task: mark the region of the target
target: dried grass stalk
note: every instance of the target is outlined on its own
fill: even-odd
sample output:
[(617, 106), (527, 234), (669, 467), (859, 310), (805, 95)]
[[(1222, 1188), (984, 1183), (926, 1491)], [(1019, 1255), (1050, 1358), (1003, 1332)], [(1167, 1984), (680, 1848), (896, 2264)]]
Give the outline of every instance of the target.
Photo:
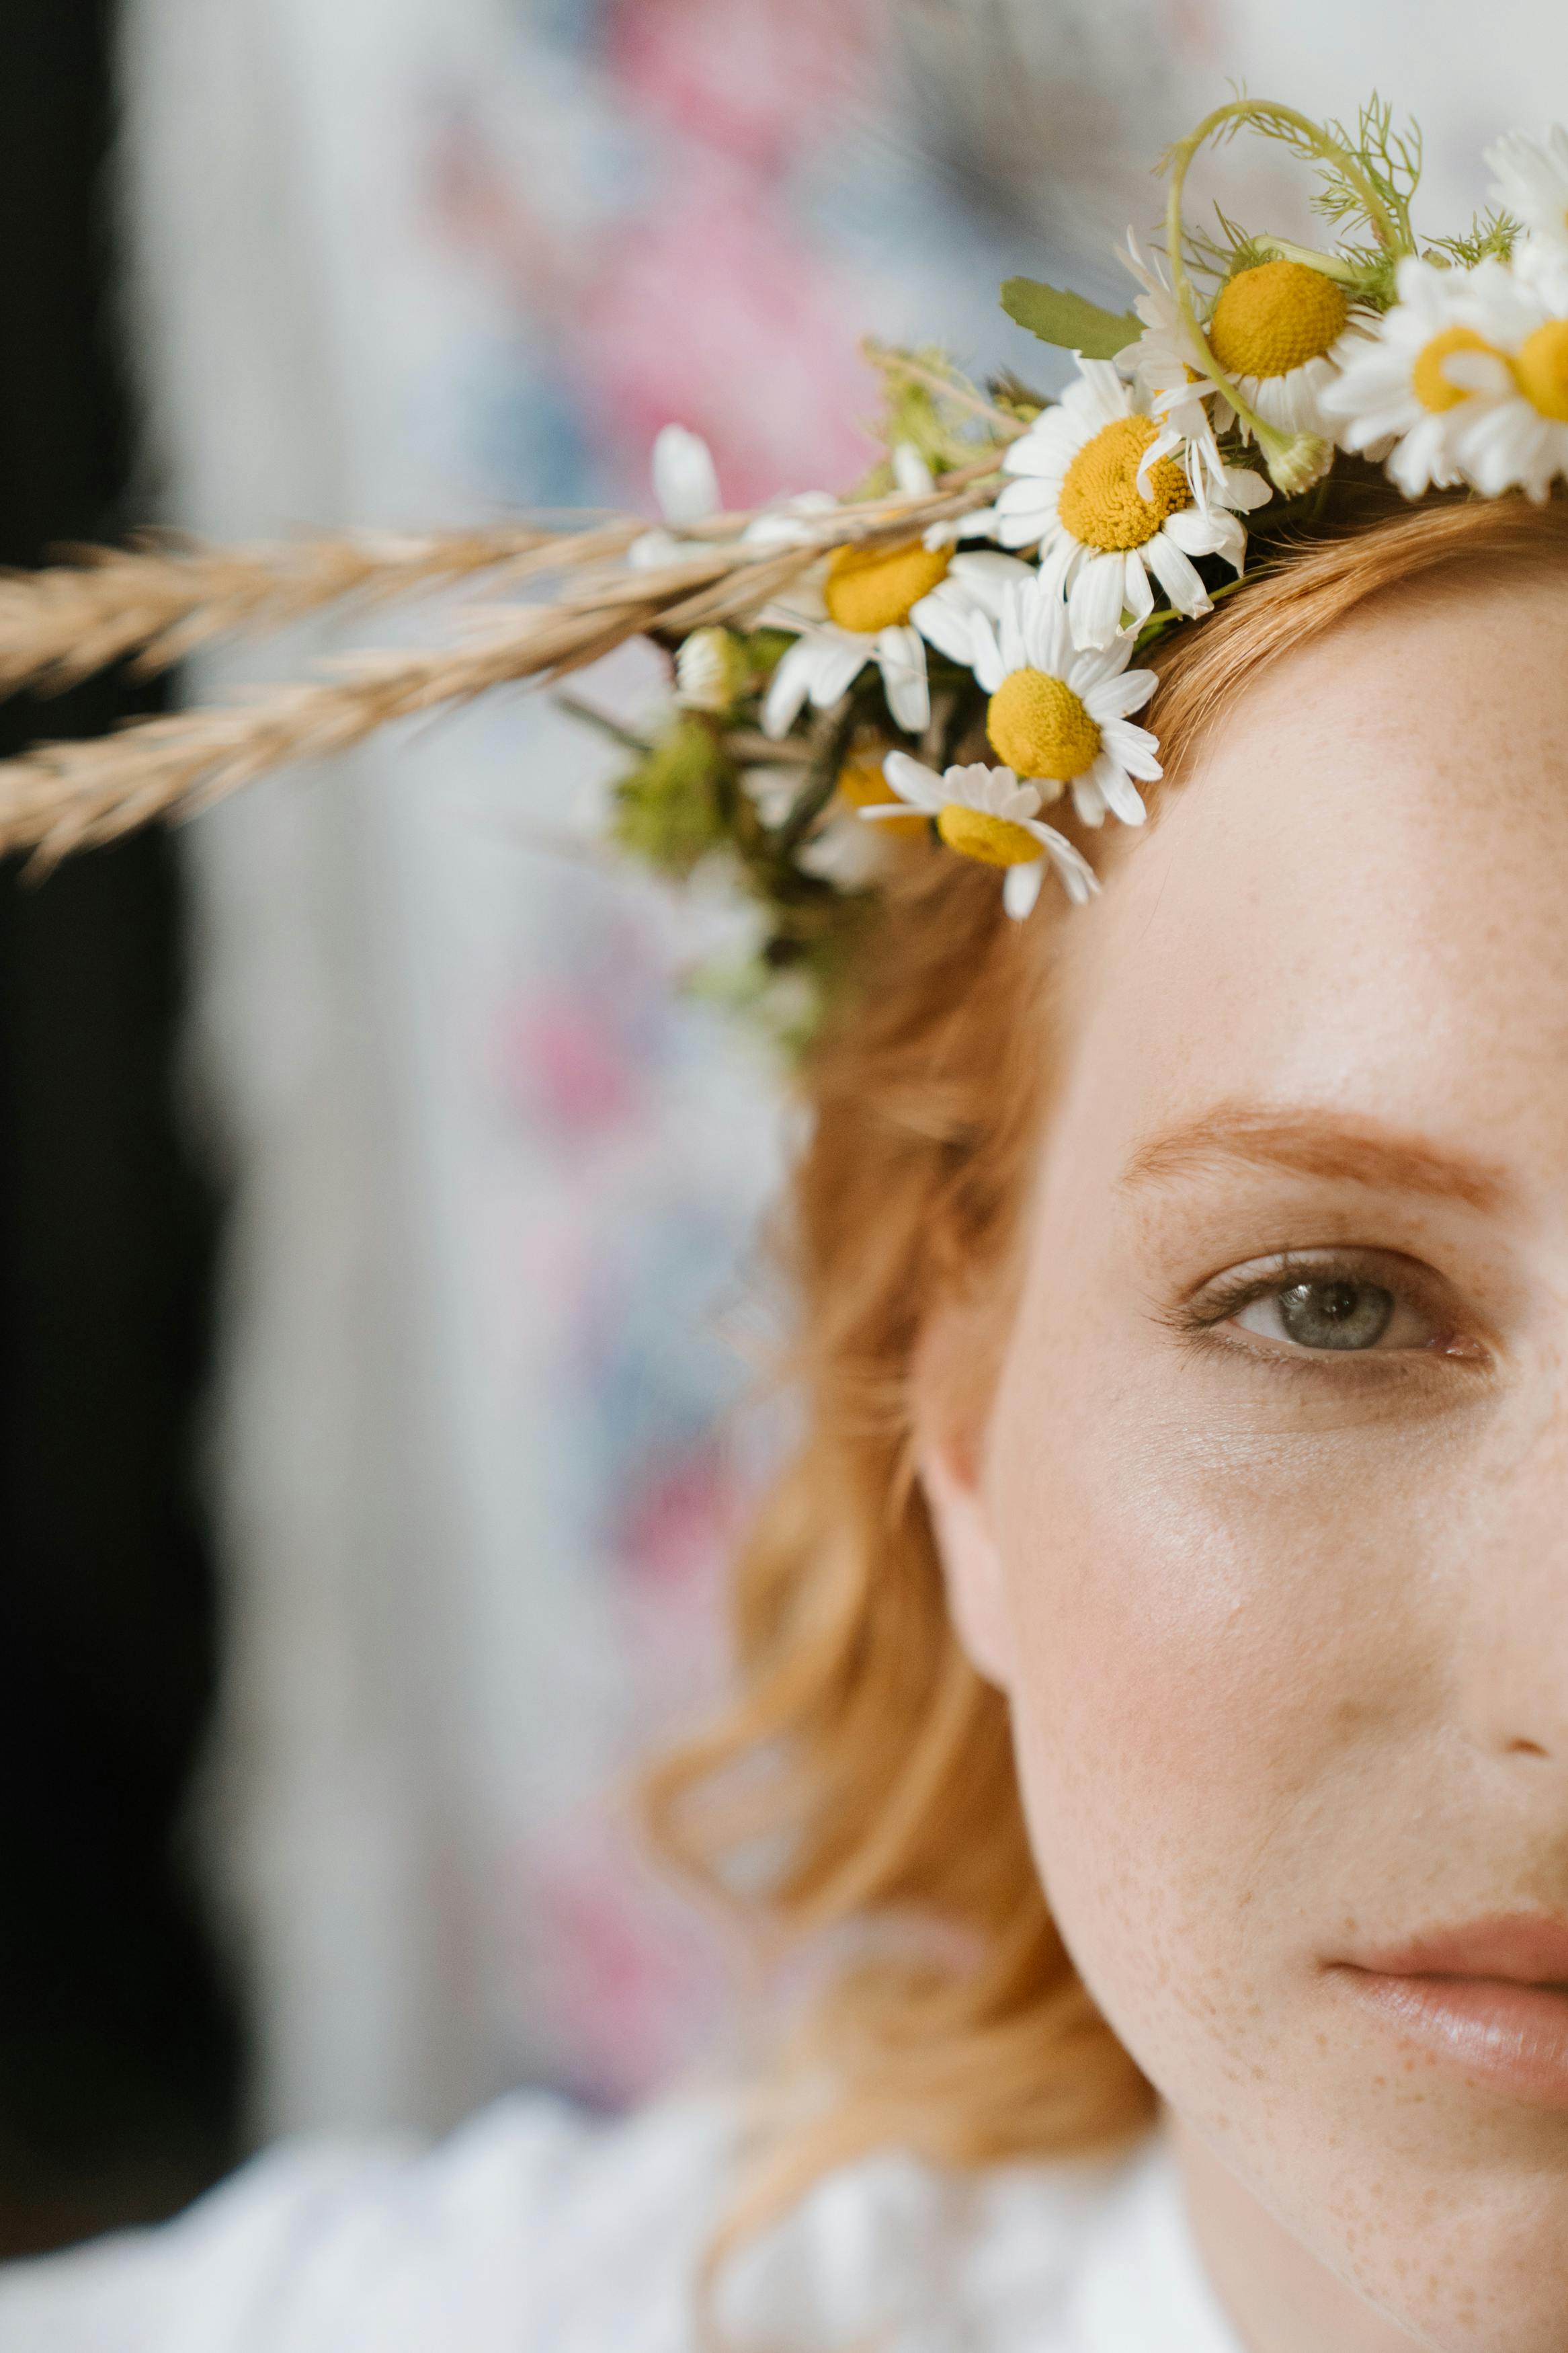
[[(520, 534), (510, 554), (500, 553), (494, 536), (475, 535), (468, 543), (489, 564), (573, 574), (553, 604), (484, 608), (452, 639), (439, 646), (375, 652), (321, 665), (313, 681), (258, 691), (238, 702), (140, 722), (102, 739), (49, 744), (0, 765), (0, 851), (30, 849), (47, 865), (78, 848), (111, 839), (155, 818), (190, 814), (274, 768), (348, 750), (395, 720), (471, 701), (500, 684), (557, 681), (649, 630), (679, 635), (708, 622), (748, 620), (831, 547), (898, 539), (979, 506), (996, 468), (994, 455), (948, 478), (931, 496), (868, 501), (809, 520), (809, 541), (764, 552), (741, 537), (747, 516), (716, 517), (686, 534), (710, 542), (657, 567), (605, 566), (647, 526), (624, 520), (597, 533)], [(156, 560), (214, 564), (217, 602), (165, 623), (158, 646), (178, 630), (192, 643), (234, 623), (217, 618), (261, 595), (255, 554)], [(393, 595), (387, 565), (354, 575), (361, 542), (318, 544), (304, 575), (322, 589), (333, 575), (351, 580), (347, 594)], [(455, 577), (458, 540), (423, 541), (402, 562), (405, 587)], [(83, 582), (150, 558), (130, 556), (67, 575)], [(6, 641), (7, 613), (0, 603), (0, 678), (19, 657)], [(100, 627), (111, 633), (114, 613), (107, 599)]]
[(57, 691), (131, 654), (142, 673), (155, 672), (219, 638), (275, 629), (336, 605), (384, 603), (498, 572), (509, 586), (532, 573), (603, 562), (623, 552), (646, 526), (624, 517), (582, 532), (522, 526), (425, 535), (363, 533), (299, 543), (223, 549), (150, 535), (127, 551), (85, 549), (71, 565), (0, 575), (0, 692), (27, 685)]

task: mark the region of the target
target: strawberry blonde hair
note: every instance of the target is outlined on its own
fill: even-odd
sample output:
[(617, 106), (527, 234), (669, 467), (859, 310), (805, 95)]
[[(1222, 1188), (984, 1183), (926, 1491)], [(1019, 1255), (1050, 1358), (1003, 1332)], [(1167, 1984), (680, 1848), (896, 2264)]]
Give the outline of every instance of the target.
[[(1048, 1093), (1052, 958), (1072, 910), (1050, 896), (1028, 923), (1004, 919), (994, 874), (952, 856), (930, 855), (892, 885), (852, 988), (801, 1073), (810, 1128), (793, 1176), (784, 1247), (802, 1314), (795, 1370), (805, 1405), (804, 1435), (739, 1561), (733, 1588), (734, 1697), (720, 1719), (657, 1769), (649, 1787), (663, 1851), (774, 1940), (824, 1942), (817, 1989), (784, 2045), (763, 2170), (724, 2242), (787, 2203), (828, 2168), (890, 2144), (954, 2167), (1109, 2147), (1147, 2121), (1153, 2096), (1077, 1978), (1030, 1860), (1004, 1699), (969, 1663), (952, 1632), (927, 1505), (911, 1469), (911, 1365), (934, 1311), (989, 1295), (1003, 1304)], [(1412, 509), (1365, 471), (1226, 607), (1161, 649), (1154, 720), (1172, 783), (1190, 774), (1206, 738), (1260, 671), (1392, 590), (1568, 558), (1568, 504), (1433, 498)], [(976, 1360), (973, 1388), (983, 1400), (991, 1366)]]

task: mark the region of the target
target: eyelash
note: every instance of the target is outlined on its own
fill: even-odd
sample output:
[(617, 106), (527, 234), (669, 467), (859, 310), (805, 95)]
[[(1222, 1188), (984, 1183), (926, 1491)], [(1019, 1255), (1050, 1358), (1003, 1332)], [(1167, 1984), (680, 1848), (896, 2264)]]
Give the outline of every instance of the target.
[[(1373, 1263), (1357, 1254), (1319, 1255), (1283, 1252), (1249, 1274), (1215, 1278), (1167, 1318), (1183, 1339), (1194, 1347), (1240, 1354), (1289, 1373), (1365, 1377), (1368, 1358), (1378, 1357), (1380, 1375), (1410, 1368), (1411, 1359), (1436, 1357), (1474, 1363), (1487, 1353), (1461, 1334), (1445, 1331), (1445, 1314), (1432, 1296), (1432, 1286), (1405, 1274), (1404, 1282), (1384, 1258)], [(1321, 1350), (1284, 1344), (1257, 1345), (1251, 1337), (1222, 1337), (1222, 1328), (1252, 1303), (1279, 1296), (1297, 1283), (1328, 1284), (1338, 1282), (1390, 1291), (1398, 1305), (1411, 1306), (1429, 1318), (1437, 1329), (1425, 1348)]]

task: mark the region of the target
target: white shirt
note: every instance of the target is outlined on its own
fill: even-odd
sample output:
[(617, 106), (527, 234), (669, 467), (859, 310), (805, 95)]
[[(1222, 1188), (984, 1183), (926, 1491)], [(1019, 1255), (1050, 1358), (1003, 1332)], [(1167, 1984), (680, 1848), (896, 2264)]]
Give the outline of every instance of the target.
[[(497, 2105), (434, 2152), (405, 2144), (305, 2143), (261, 2158), (171, 2225), (0, 2272), (0, 2353), (696, 2353), (692, 2281), (733, 2179), (734, 2114), (721, 2101), (668, 2101), (618, 2126), (591, 2124), (548, 2100), (520, 2098)], [(1199, 2268), (1169, 2155), (1157, 2144), (1127, 2165), (1001, 2167), (973, 2179), (949, 2178), (900, 2155), (869, 2159), (831, 2177), (731, 2266), (718, 2309), (745, 2353), (1242, 2353)]]

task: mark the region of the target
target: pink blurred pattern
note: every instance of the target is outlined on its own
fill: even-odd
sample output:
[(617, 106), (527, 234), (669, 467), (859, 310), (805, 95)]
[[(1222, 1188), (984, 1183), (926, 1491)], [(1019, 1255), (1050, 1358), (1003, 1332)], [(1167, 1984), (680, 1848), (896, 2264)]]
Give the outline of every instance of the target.
[(433, 145), (432, 212), (468, 262), (489, 273), (521, 322), (550, 335), (552, 364), (571, 387), (604, 461), (640, 480), (656, 432), (678, 419), (710, 439), (727, 501), (744, 505), (788, 490), (854, 480), (874, 451), (857, 422), (875, 406), (875, 382), (857, 350), (862, 302), (855, 281), (800, 214), (795, 175), (817, 150), (864, 133), (857, 100), (875, 59), (882, 10), (869, 0), (780, 9), (775, 0), (621, 0), (612, 16), (597, 88), (609, 118), (634, 134), (647, 175), (609, 223), (568, 225), (548, 201), (552, 168), (530, 155), (526, 122), (501, 152), (481, 112), (454, 110)]
[[(815, 218), (807, 193), (813, 169), (863, 137), (886, 23), (882, 0), (577, 0), (571, 44), (548, 55), (519, 33), (521, 73), (504, 100), (480, 87), (446, 95), (429, 137), (426, 215), (432, 237), (506, 331), (474, 342), (473, 380), (509, 424), (503, 460), (475, 441), (473, 472), (533, 453), (493, 494), (542, 501), (647, 494), (647, 454), (660, 427), (678, 419), (710, 439), (728, 503), (855, 481), (873, 452), (856, 421), (873, 412), (877, 385), (857, 346), (868, 309), (865, 271)], [(578, 1708), (606, 1713), (599, 1751), (622, 1768), (718, 1683), (723, 1583), (750, 1491), (726, 1419), (745, 1376), (714, 1338), (713, 1310), (747, 1248), (752, 1185), (710, 1101), (699, 1144), (690, 1105), (719, 1082), (691, 1072), (689, 1017), (668, 1002), (667, 977), (633, 917), (601, 896), (566, 922), (547, 978), (527, 961), (478, 1013), (479, 1125), (511, 1140), (516, 1173), (497, 1186), (486, 1309), (497, 1367), (541, 1367), (552, 1400), (551, 1467), (578, 1501), (574, 1539), (616, 1662), (561, 1661)], [(543, 2053), (559, 2080), (610, 2101), (642, 2094), (705, 2038), (717, 1994), (717, 1956), (703, 1933), (637, 1862), (625, 1807), (542, 1759), (543, 1799), (510, 1833), (508, 1936), (520, 2048)], [(574, 108), (571, 137), (549, 114)]]
[(846, 301), (827, 273), (801, 248), (769, 186), (725, 156), (694, 156), (668, 205), (607, 257), (589, 307), (584, 343), (616, 432), (631, 449), (647, 448), (661, 425), (675, 417), (705, 435), (714, 451), (725, 500), (734, 505), (751, 505), (783, 491), (847, 484), (865, 470), (874, 450), (854, 422), (875, 404), (872, 380), (843, 325)]
[(622, 0), (614, 12), (605, 49), (606, 68), (633, 103), (696, 141), (730, 154), (758, 176), (782, 176), (804, 141), (822, 136), (823, 118), (850, 105), (882, 35), (881, 10), (868, 0), (795, 0), (784, 9), (773, 0)]

